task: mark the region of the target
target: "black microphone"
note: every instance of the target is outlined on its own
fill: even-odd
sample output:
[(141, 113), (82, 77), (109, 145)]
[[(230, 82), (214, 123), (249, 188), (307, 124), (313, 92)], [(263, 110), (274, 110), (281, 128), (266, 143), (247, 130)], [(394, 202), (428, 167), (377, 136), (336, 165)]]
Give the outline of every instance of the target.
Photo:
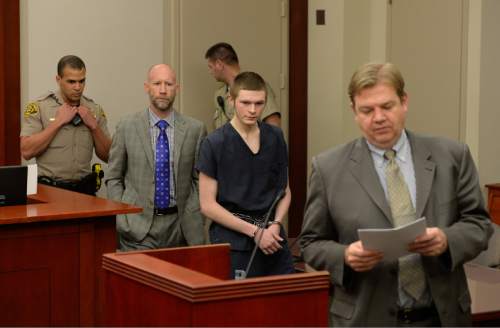
[(77, 113), (73, 118), (71, 122), (74, 126), (78, 126), (82, 121), (82, 120), (79, 114)]
[(221, 108), (224, 113), (225, 115), (226, 113), (225, 109), (225, 105), (224, 98), (221, 96), (217, 96), (217, 98), (216, 99), (218, 104)]
[[(277, 196), (274, 200), (266, 214), (265, 217), (262, 229), (266, 228), (270, 218), (271, 214), (274, 210), (276, 206), (279, 201), (286, 193), (284, 189), (283, 189), (279, 191)], [(239, 275), (238, 279), (245, 279), (250, 269), (252, 264), (259, 244), (262, 238), (263, 234), (262, 232), (256, 242), (254, 247), (248, 264), (247, 265), (246, 269), (244, 272), (240, 272), (240, 277)]]

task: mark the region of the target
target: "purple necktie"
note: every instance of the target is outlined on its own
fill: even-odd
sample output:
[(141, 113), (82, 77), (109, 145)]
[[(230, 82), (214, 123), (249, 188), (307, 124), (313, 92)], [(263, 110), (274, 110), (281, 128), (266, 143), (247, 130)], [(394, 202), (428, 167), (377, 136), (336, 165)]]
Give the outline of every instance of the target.
[(166, 133), (166, 128), (169, 124), (164, 120), (160, 120), (156, 125), (159, 127), (160, 131), (157, 141), (156, 146), (155, 176), (155, 208), (165, 209), (169, 207), (170, 197), (170, 178), (169, 155), (169, 145)]

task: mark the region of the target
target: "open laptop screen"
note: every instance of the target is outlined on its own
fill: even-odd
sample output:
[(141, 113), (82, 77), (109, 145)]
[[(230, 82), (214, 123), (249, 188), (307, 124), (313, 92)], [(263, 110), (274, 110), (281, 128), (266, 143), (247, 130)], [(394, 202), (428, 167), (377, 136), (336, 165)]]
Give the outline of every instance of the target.
[(27, 184), (27, 166), (0, 166), (0, 206), (17, 205), (26, 204), (27, 196), (26, 198)]

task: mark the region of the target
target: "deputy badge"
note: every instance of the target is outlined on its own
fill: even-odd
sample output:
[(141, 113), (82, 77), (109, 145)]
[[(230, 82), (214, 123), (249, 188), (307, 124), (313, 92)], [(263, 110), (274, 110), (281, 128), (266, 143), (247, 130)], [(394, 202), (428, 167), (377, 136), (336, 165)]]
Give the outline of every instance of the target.
[(37, 114), (39, 110), (39, 106), (37, 102), (30, 102), (26, 107), (24, 113), (24, 117), (27, 118), (31, 116), (32, 115)]

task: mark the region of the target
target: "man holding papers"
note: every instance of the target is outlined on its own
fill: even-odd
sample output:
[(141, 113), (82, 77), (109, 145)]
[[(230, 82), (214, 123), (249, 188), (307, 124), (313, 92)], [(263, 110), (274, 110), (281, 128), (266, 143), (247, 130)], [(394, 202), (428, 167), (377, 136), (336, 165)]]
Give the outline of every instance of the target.
[[(492, 228), (482, 197), (475, 167), (467, 146), (451, 140), (419, 135), (405, 129), (405, 121), (408, 108), (408, 96), (404, 89), (404, 81), (398, 69), (390, 63), (362, 65), (353, 75), (349, 87), (349, 92), (354, 118), (361, 130), (363, 137), (316, 156), (312, 163), (312, 171), (300, 243), (305, 261), (313, 268), (330, 271), (333, 288), (330, 312), (331, 325), (336, 326), (459, 326), (471, 324), (470, 297), (462, 264), (472, 259), (487, 247)], [(358, 235), (358, 229), (389, 229), (410, 224), (417, 219), (426, 216), (426, 231), (407, 246), (412, 254), (393, 259), (386, 259), (383, 252), (363, 247)]]

